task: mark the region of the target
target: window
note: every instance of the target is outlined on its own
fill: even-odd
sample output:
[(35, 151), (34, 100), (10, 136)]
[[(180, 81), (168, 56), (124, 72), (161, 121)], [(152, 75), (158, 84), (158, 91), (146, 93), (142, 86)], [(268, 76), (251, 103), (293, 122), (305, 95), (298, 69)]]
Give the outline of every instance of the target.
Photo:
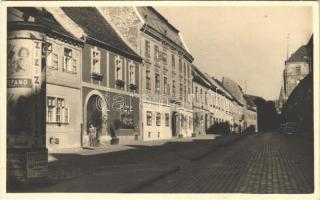
[(195, 90), (195, 94), (196, 102), (198, 102), (198, 87), (196, 85)]
[(168, 94), (168, 88), (167, 77), (164, 77), (164, 94)]
[(146, 58), (150, 58), (150, 42), (146, 40), (145, 43), (145, 56)]
[(188, 64), (187, 69), (188, 78), (190, 78), (190, 64), (189, 66)]
[(184, 75), (186, 78), (186, 63), (184, 63)]
[(173, 53), (171, 56), (172, 68), (175, 68), (175, 55)]
[(184, 94), (185, 102), (187, 99), (187, 88), (188, 87), (184, 86)]
[(59, 98), (47, 96), (47, 122), (52, 123), (69, 123), (69, 107), (68, 109), (65, 105), (65, 99), (63, 98)]
[(54, 122), (53, 117), (53, 108), (52, 107), (48, 107), (47, 112), (48, 113), (47, 116), (47, 122), (51, 122), (49, 123)]
[(156, 64), (159, 64), (160, 58), (160, 53), (159, 48), (156, 44), (154, 47), (154, 59)]
[(47, 65), (49, 68), (58, 69), (58, 54), (53, 52), (53, 47), (51, 43), (48, 43), (47, 52)]
[(182, 61), (180, 57), (179, 60), (179, 71), (182, 72)]
[(205, 91), (205, 104), (207, 105), (208, 104), (207, 97), (207, 91)]
[(151, 111), (147, 111), (146, 114), (147, 119), (146, 117), (147, 120), (147, 126), (152, 126), (152, 112)]
[(129, 83), (135, 85), (135, 67), (133, 62), (130, 62), (129, 65)]
[(176, 93), (175, 88), (175, 81), (173, 79), (172, 84), (172, 95), (175, 96), (175, 91)]
[(165, 113), (165, 125), (168, 126), (169, 126), (169, 120), (170, 122), (169, 118), (170, 119), (169, 113)]
[(116, 80), (123, 80), (123, 63), (121, 58), (119, 57), (118, 56), (115, 60), (115, 71), (116, 75), (115, 73)]
[(100, 61), (101, 57), (100, 52), (96, 47), (93, 49), (91, 49), (91, 73), (101, 74), (100, 73)]
[(296, 66), (296, 70), (295, 68), (296, 72), (297, 75), (301, 74), (301, 67), (300, 66)]
[(157, 112), (156, 117), (156, 126), (160, 126), (161, 124), (161, 113), (159, 112)]
[(202, 94), (202, 88), (200, 88), (200, 99), (201, 105), (203, 102), (203, 100), (202, 97), (203, 99)]
[(73, 67), (72, 66), (72, 50), (68, 48), (64, 48), (63, 66), (63, 70), (66, 71), (72, 71)]
[(164, 65), (167, 65), (167, 54), (165, 48), (163, 53), (162, 51), (162, 61)]
[(150, 90), (151, 88), (151, 80), (150, 71), (148, 70), (146, 70), (146, 89)]
[(160, 75), (156, 73), (155, 76), (155, 86), (156, 92), (160, 92)]
[(180, 83), (180, 97), (184, 96), (183, 95), (183, 85), (184, 84)]

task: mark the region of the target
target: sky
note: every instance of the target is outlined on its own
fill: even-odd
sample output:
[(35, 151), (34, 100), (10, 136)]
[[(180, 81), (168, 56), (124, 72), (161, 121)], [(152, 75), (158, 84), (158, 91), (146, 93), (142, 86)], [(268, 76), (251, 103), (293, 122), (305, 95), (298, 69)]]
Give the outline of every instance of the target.
[(270, 6), (256, 7), (251, 6), (243, 7), (205, 6), (207, 7), (155, 7), (167, 20), (179, 30), (185, 42), (188, 49), (195, 59), (193, 63), (202, 71), (221, 80), (222, 77), (229, 77), (235, 81), (249, 94), (260, 96), (268, 100), (276, 100), (279, 96), (282, 78), (282, 72), (284, 68), (284, 62), (287, 57), (287, 45), (289, 40), (289, 56), (301, 46), (306, 44), (311, 36), (312, 32), (312, 8), (307, 6), (282, 6), (274, 7)]

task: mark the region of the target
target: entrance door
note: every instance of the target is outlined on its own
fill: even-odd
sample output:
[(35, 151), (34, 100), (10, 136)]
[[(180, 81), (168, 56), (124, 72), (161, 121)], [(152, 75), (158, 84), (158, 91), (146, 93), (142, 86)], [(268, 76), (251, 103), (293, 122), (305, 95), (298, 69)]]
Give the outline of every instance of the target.
[(97, 136), (99, 137), (101, 133), (102, 123), (102, 111), (97, 104), (98, 101), (100, 97), (96, 95), (92, 95), (89, 99), (88, 101), (87, 108), (87, 129), (89, 129), (90, 125), (93, 124), (96, 128), (97, 132)]

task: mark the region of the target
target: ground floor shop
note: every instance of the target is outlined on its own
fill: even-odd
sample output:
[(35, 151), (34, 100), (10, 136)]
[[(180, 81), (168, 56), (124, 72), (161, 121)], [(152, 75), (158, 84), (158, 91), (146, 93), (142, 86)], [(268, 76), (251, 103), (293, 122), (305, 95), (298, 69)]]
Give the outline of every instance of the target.
[(83, 117), (81, 137), (82, 146), (89, 146), (89, 128), (94, 127), (96, 131), (96, 135), (97, 143), (101, 145), (110, 144), (112, 138), (118, 138), (120, 143), (126, 143), (138, 139), (140, 130), (139, 117), (139, 96), (133, 94), (123, 93), (119, 93), (112, 91), (105, 91), (92, 88), (83, 87), (82, 93), (83, 103)]
[(193, 132), (193, 111), (182, 107), (177, 108), (177, 107), (173, 105), (156, 102), (149, 101), (145, 101), (141, 103), (142, 110), (141, 114), (142, 132), (142, 140), (146, 141), (151, 140), (165, 139), (169, 139), (175, 137), (190, 137)]

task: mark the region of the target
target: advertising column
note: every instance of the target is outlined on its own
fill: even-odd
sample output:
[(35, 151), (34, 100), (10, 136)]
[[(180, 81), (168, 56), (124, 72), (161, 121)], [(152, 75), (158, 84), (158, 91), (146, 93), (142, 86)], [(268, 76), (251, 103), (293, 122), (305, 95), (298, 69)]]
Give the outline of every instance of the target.
[(34, 183), (38, 181), (42, 182), (46, 180), (48, 169), (48, 155), (46, 147), (46, 90), (45, 72), (46, 58), (46, 49), (45, 36), (39, 32), (23, 30), (25, 31), (13, 31), (8, 33), (7, 60), (7, 177), (8, 187), (13, 187), (18, 183), (26, 183), (30, 182)]

